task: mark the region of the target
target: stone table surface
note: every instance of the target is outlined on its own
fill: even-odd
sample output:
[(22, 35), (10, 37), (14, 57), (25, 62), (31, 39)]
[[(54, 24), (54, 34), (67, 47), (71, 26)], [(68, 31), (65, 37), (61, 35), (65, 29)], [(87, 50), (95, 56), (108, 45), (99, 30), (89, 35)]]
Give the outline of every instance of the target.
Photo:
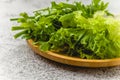
[[(25, 40), (18, 39), (16, 40), (13, 38), (14, 32), (11, 31), (11, 26), (16, 24), (17, 23), (10, 22), (9, 19), (13, 17), (17, 17), (20, 12), (26, 12), (30, 14), (32, 14), (33, 11), (41, 8), (46, 7), (50, 5), (50, 1), (53, 1), (51, 0), (0, 0), (0, 80), (120, 80), (120, 66), (108, 68), (99, 68), (95, 69), (79, 67), (75, 67), (62, 64), (51, 61), (40, 56), (35, 54), (34, 53), (27, 45)], [(120, 0), (105, 0), (106, 2), (110, 2), (110, 4), (108, 9), (112, 12), (116, 14), (119, 14), (120, 12)], [(90, 0), (82, 0), (84, 3), (88, 3)], [(64, 0), (56, 0), (57, 2), (62, 1), (66, 1)]]

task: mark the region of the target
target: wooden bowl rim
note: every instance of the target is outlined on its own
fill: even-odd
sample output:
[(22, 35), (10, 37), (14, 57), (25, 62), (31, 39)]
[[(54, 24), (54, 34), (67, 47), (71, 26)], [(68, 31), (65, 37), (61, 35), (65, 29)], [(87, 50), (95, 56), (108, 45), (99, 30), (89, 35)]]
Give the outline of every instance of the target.
[[(66, 60), (69, 62), (67, 63), (59, 61), (56, 62), (58, 62), (70, 65), (72, 65), (70, 62), (70, 61), (79, 62), (85, 63), (85, 65), (83, 65), (79, 64), (81, 65), (73, 64), (73, 66), (78, 66), (89, 67), (103, 67), (116, 66), (120, 65), (120, 58), (106, 59), (101, 60), (100, 58), (100, 60), (96, 59), (83, 59), (75, 57), (72, 57), (60, 54), (49, 51), (45, 52), (40, 51), (38, 47), (38, 46), (33, 44), (33, 40), (31, 39), (27, 40), (27, 41), (29, 45), (33, 50), (34, 51), (37, 53), (41, 52), (40, 53), (40, 56), (42, 54), (42, 56), (47, 58), (50, 59), (51, 59), (51, 58), (44, 56), (45, 55), (41, 53), (47, 53), (47, 56), (52, 56), (54, 59), (54, 57), (63, 60), (61, 59)], [(100, 64), (104, 64), (104, 65), (96, 66), (94, 66), (94, 62), (96, 65), (98, 62), (98, 65)], [(86, 62), (88, 64), (93, 64), (93, 66), (91, 65), (86, 66)], [(57, 61), (55, 60), (53, 59), (53, 61)], [(35, 50), (36, 48), (36, 52)]]

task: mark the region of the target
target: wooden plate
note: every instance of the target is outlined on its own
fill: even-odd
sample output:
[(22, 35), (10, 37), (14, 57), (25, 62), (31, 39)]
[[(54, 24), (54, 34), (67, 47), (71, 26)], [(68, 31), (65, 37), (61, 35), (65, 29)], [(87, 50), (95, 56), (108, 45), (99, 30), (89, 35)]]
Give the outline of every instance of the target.
[(120, 65), (120, 58), (111, 59), (99, 60), (92, 60), (82, 59), (74, 57), (71, 57), (59, 54), (49, 51), (47, 52), (43, 52), (38, 49), (38, 46), (34, 45), (32, 40), (30, 39), (31, 40), (27, 40), (28, 44), (32, 49), (34, 52), (44, 57), (57, 62), (70, 65), (74, 66), (87, 67), (95, 68), (102, 67), (109, 67), (116, 66)]

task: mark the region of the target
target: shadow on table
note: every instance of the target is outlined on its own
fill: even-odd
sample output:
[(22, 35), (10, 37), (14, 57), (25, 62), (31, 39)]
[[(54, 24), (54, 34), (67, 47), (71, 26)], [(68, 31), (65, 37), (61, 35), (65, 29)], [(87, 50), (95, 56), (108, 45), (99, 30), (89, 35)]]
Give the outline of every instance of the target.
[(38, 56), (42, 58), (43, 58), (44, 62), (47, 64), (51, 65), (51, 67), (56, 68), (60, 70), (65, 70), (63, 71), (74, 73), (74, 77), (77, 73), (78, 76), (78, 74), (82, 75), (80, 74), (88, 76), (86, 75), (90, 76), (93, 76), (97, 78), (101, 77), (101, 75), (103, 79), (104, 77), (106, 80), (107, 77), (112, 78), (119, 74), (120, 72), (120, 66), (113, 67), (99, 68), (94, 68), (80, 67), (73, 66), (60, 63), (55, 62), (47, 59), (43, 57), (36, 54)]

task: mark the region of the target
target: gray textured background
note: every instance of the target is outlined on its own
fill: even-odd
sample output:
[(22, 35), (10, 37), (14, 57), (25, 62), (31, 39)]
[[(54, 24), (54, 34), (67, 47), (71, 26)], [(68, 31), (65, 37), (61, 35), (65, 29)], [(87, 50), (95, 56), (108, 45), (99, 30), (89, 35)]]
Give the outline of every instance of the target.
[[(50, 0), (0, 0), (0, 80), (120, 80), (120, 67), (104, 68), (92, 69), (88, 68), (74, 67), (57, 63), (46, 59), (38, 55), (34, 54), (32, 50), (29, 48), (24, 40), (18, 39), (17, 40), (13, 39), (13, 36), (14, 32), (11, 32), (11, 26), (16, 24), (9, 21), (10, 18), (13, 17), (17, 17), (19, 12), (29, 12), (27, 13), (31, 14), (31, 12), (40, 8), (45, 7), (50, 5)], [(111, 11), (116, 14), (120, 13), (119, 4), (120, 6), (120, 0), (104, 0), (110, 2), (109, 9)], [(89, 0), (81, 0), (85, 3), (89, 2)], [(56, 1), (60, 1), (60, 0), (56, 0)], [(63, 0), (61, 0), (61, 1), (65, 1)]]

